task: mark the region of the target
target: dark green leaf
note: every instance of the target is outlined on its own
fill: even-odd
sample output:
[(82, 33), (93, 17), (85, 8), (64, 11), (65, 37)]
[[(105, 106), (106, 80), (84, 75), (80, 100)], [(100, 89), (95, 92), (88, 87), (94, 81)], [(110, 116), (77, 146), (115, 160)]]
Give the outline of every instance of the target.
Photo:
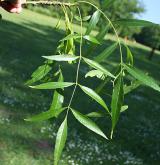
[(60, 109), (56, 109), (55, 112), (53, 113), (52, 111), (47, 111), (37, 115), (31, 117), (27, 119), (25, 119), (25, 121), (34, 122), (38, 122), (50, 119), (51, 118), (56, 117), (56, 113), (55, 113), (57, 111), (61, 112), (65, 110), (67, 108), (62, 108)]
[(97, 102), (103, 107), (107, 110), (108, 113), (110, 113), (108, 108), (106, 104), (102, 98), (93, 90), (87, 87), (79, 85), (82, 90), (89, 96)]
[(39, 66), (38, 69), (37, 69), (33, 72), (31, 76), (32, 78), (32, 79), (27, 81), (26, 84), (26, 85), (30, 85), (33, 84), (33, 83), (38, 81), (45, 77), (51, 70), (52, 69), (49, 65), (45, 64), (46, 65)]
[(113, 78), (115, 78), (115, 76), (102, 66), (98, 63), (94, 61), (83, 57), (84, 61), (89, 65), (94, 68), (101, 71), (102, 72), (107, 76), (109, 76)]
[(79, 58), (79, 56), (67, 55), (54, 55), (50, 56), (41, 56), (44, 58), (55, 61), (73, 61)]
[(131, 19), (123, 19), (119, 20), (113, 21), (115, 22), (113, 23), (124, 26), (128, 26), (129, 28), (129, 26), (134, 27), (139, 27), (150, 26), (154, 25), (154, 23), (147, 21), (143, 20)]
[(72, 109), (72, 112), (75, 117), (80, 123), (86, 127), (99, 135), (100, 135), (106, 139), (108, 139), (106, 136), (94, 122), (86, 116), (77, 111)]
[[(53, 100), (51, 105), (50, 110), (51, 111), (55, 114), (56, 114), (55, 117), (59, 117), (58, 116), (61, 112), (62, 105), (64, 101), (64, 96), (60, 94), (56, 89), (53, 96)], [(59, 82), (63, 82), (63, 76), (61, 72), (60, 71), (60, 75), (58, 81)]]
[(101, 53), (97, 56), (96, 56), (94, 60), (99, 63), (106, 59), (107, 58), (114, 52), (117, 47), (117, 43), (114, 43), (114, 44), (108, 47)]
[(99, 42), (102, 42), (106, 35), (109, 29), (110, 25), (108, 25), (106, 26), (99, 30), (101, 31), (97, 34), (96, 38), (97, 38)]
[(143, 83), (143, 84), (152, 88), (155, 90), (159, 91), (160, 93), (160, 87), (156, 81), (157, 80), (155, 80), (151, 77), (147, 76), (145, 73), (140, 70), (136, 68), (134, 68), (130, 66), (128, 66), (124, 64), (125, 69), (130, 73), (128, 74), (130, 74), (136, 79)]
[(31, 88), (38, 89), (57, 89), (62, 88), (60, 89), (74, 85), (74, 83), (68, 82), (47, 82), (49, 83), (45, 83), (38, 85), (34, 86), (30, 86)]
[(100, 43), (95, 37), (88, 35), (86, 35), (82, 37), (84, 38), (84, 39), (89, 41), (95, 44), (100, 44)]
[(120, 76), (119, 76), (117, 81), (113, 89), (112, 98), (111, 104), (112, 118), (112, 128), (111, 137), (112, 139), (113, 132), (118, 121), (120, 112), (121, 110), (121, 108), (123, 104), (124, 93), (123, 90), (123, 77), (121, 73)]
[(56, 139), (54, 154), (54, 165), (58, 165), (58, 163), (59, 161), (63, 150), (67, 139), (67, 116), (59, 128)]
[(98, 10), (95, 12), (94, 13), (92, 16), (86, 31), (86, 35), (89, 35), (91, 32), (96, 26), (99, 20), (100, 16), (100, 12)]

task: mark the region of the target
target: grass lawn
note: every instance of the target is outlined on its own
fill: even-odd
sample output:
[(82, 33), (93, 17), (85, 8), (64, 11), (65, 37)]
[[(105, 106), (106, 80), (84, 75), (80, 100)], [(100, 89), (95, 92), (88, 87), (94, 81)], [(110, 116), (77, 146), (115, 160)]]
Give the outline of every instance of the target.
[[(0, 13), (2, 13), (3, 19), (0, 23), (0, 154), (0, 165), (50, 165), (53, 160), (53, 148), (57, 130), (61, 120), (53, 120), (37, 123), (29, 123), (22, 120), (30, 115), (39, 113), (48, 109), (51, 99), (52, 92), (47, 92), (29, 89), (23, 84), (29, 78), (33, 70), (43, 63), (42, 55), (49, 55), (53, 54), (57, 45), (57, 41), (63, 37), (63, 31), (60, 31), (55, 31), (54, 26), (58, 23), (56, 19), (26, 10), (20, 15), (9, 14), (1, 10)], [(70, 116), (68, 141), (61, 160), (60, 165), (124, 165), (160, 165), (160, 122), (159, 118), (160, 114), (160, 94), (144, 86), (137, 89), (127, 96), (125, 101), (129, 106), (129, 110), (122, 114), (119, 123), (112, 141), (106, 141), (78, 124), (78, 123)], [(129, 42), (135, 58), (135, 65), (145, 71), (146, 71), (160, 82), (160, 54), (158, 51), (152, 61), (148, 61), (147, 58), (150, 49), (142, 45)], [(80, 97), (76, 97), (74, 106), (85, 114), (91, 110), (93, 111), (98, 110), (99, 107), (90, 100), (86, 99), (83, 94), (79, 92)], [(96, 122), (100, 124), (105, 133), (109, 134), (109, 121), (102, 119), (97, 119)], [(106, 66), (114, 65), (119, 58), (116, 51), (106, 62)], [(105, 47), (113, 42), (115, 36), (107, 35), (108, 41), (97, 50), (95, 51), (94, 56)], [(70, 75), (75, 74), (71, 66), (65, 72), (65, 79), (71, 79)], [(74, 29), (79, 32), (79, 26), (75, 24)], [(81, 71), (85, 72), (85, 66), (83, 66)], [(84, 85), (85, 81), (83, 78), (80, 80)], [(64, 21), (61, 25), (62, 30), (64, 27)], [(91, 85), (95, 87), (96, 83)], [(70, 96), (70, 90), (67, 95)], [(91, 81), (89, 78), (87, 81)]]

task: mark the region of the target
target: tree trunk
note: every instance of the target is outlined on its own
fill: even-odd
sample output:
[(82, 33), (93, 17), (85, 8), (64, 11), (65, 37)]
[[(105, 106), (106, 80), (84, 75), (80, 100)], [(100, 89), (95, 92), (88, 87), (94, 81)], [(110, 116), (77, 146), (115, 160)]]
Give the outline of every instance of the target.
[(150, 61), (151, 61), (154, 55), (155, 49), (156, 51), (156, 48), (152, 48), (152, 50), (149, 55), (148, 58)]

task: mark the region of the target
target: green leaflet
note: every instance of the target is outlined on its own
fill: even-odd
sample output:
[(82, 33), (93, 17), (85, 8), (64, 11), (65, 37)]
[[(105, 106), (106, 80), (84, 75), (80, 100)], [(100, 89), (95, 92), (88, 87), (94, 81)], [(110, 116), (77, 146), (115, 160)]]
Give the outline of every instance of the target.
[(78, 22), (84, 21), (84, 22), (89, 20), (91, 18), (90, 14), (89, 16), (84, 16), (86, 17), (81, 18), (78, 16), (73, 17), (78, 21), (80, 21)]
[(111, 137), (112, 139), (113, 132), (118, 121), (120, 113), (123, 103), (124, 96), (123, 87), (123, 77), (122, 73), (121, 73), (113, 89), (112, 98), (111, 104), (112, 120), (112, 126)]
[(73, 39), (81, 38), (81, 35), (77, 34), (70, 34), (61, 40), (59, 41), (64, 41), (68, 40)]
[(125, 85), (124, 88), (124, 94), (127, 94), (131, 92), (137, 88), (141, 85), (143, 84), (137, 80), (130, 83), (132, 84), (128, 86)]
[(105, 77), (103, 73), (104, 72), (102, 72), (99, 70), (92, 70), (88, 72), (85, 76), (85, 78), (90, 77), (96, 77), (103, 80), (105, 79)]
[(67, 55), (54, 55), (50, 56), (41, 56), (44, 58), (55, 61), (73, 61), (79, 58), (79, 56)]
[(94, 132), (103, 137), (106, 139), (108, 139), (106, 136), (96, 124), (90, 119), (86, 116), (75, 110), (71, 109), (73, 114), (78, 121), (83, 125)]
[(150, 87), (154, 89), (155, 90), (160, 92), (160, 87), (156, 81), (157, 80), (155, 80), (151, 77), (147, 76), (145, 73), (140, 70), (136, 68), (134, 68), (130, 66), (128, 66), (124, 64), (125, 69), (130, 73), (128, 74), (131, 74), (134, 78), (138, 80), (145, 85)]
[(97, 118), (105, 117), (105, 114), (98, 112), (92, 112), (85, 115), (88, 117)]
[(38, 81), (45, 77), (51, 70), (52, 69), (49, 65), (45, 64), (45, 65), (40, 66), (33, 72), (31, 76), (32, 78), (33, 79), (29, 80), (24, 84), (29, 85), (33, 84), (33, 83)]
[(134, 62), (132, 53), (128, 46), (126, 44), (125, 46), (127, 50), (127, 63), (132, 66), (133, 66)]
[(110, 24), (106, 25), (108, 26), (103, 27), (103, 29), (100, 29), (100, 30), (96, 37), (98, 41), (102, 42), (105, 37), (105, 36), (107, 33), (110, 27)]
[(54, 154), (54, 165), (58, 165), (58, 163), (59, 161), (63, 150), (67, 139), (67, 116), (59, 128), (56, 139)]
[(100, 12), (97, 10), (97, 12), (96, 10), (92, 16), (86, 31), (86, 35), (89, 35), (91, 32), (96, 26), (99, 20), (100, 16)]
[(101, 71), (102, 72), (107, 76), (109, 76), (113, 78), (115, 78), (115, 76), (102, 66), (98, 63), (94, 61), (83, 57), (83, 59), (87, 64), (96, 69)]
[[(52, 112), (53, 111), (47, 111), (42, 113), (41, 113), (37, 115), (31, 117), (27, 119), (23, 119), (26, 121), (33, 122), (38, 122), (50, 119), (51, 118), (56, 117), (57, 114)], [(65, 110), (67, 108), (62, 108), (61, 109), (57, 109), (55, 110), (61, 112)]]
[(114, 52), (117, 47), (117, 43), (114, 43), (114, 44), (108, 47), (101, 53), (97, 56), (96, 56), (94, 60), (99, 63), (106, 59), (107, 58)]
[(143, 20), (131, 19), (120, 19), (122, 20), (118, 20), (114, 21), (114, 23), (119, 25), (131, 27), (139, 27), (150, 26), (154, 25), (154, 23), (147, 21)]
[(128, 109), (128, 105), (123, 105), (125, 106), (122, 106), (120, 111), (121, 113), (127, 110)]
[(89, 96), (97, 102), (103, 107), (104, 107), (109, 114), (110, 114), (109, 110), (106, 104), (102, 98), (93, 90), (87, 87), (80, 85), (79, 85), (82, 90)]
[(94, 37), (90, 35), (86, 35), (82, 37), (84, 38), (84, 39), (89, 41), (95, 44), (100, 44), (100, 42)]
[(30, 86), (31, 88), (38, 89), (57, 89), (62, 88), (60, 89), (74, 85), (74, 83), (68, 82), (47, 82), (49, 83), (45, 83), (38, 85), (34, 86)]
[[(58, 116), (61, 112), (62, 105), (64, 101), (64, 96), (60, 94), (56, 89), (54, 92), (52, 104), (51, 103), (50, 111), (52, 111), (55, 115), (55, 117), (59, 117)], [(60, 73), (59, 77), (58, 82), (63, 82), (63, 76), (61, 70)]]

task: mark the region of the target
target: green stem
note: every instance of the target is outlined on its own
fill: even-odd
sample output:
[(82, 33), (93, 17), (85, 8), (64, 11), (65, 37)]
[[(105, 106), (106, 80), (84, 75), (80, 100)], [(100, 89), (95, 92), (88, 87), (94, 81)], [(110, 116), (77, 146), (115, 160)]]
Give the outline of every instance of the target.
[(104, 12), (95, 5), (89, 2), (85, 1), (79, 1), (76, 3), (84, 3), (88, 4), (92, 6), (101, 13), (104, 17), (109, 23), (113, 29), (117, 39), (119, 46), (120, 55), (121, 67), (121, 71), (123, 67), (123, 56), (121, 42), (115, 27), (114, 26), (112, 22), (107, 16)]
[(82, 52), (83, 38), (83, 26), (81, 13), (79, 7), (77, 7), (81, 21), (81, 33), (80, 31), (81, 35), (80, 48), (79, 59), (77, 67), (77, 71), (76, 75), (75, 86), (72, 93), (70, 101), (69, 101), (67, 113), (68, 115), (68, 112), (71, 107), (70, 107), (72, 103), (78, 84), (79, 76), (80, 67), (82, 58)]

